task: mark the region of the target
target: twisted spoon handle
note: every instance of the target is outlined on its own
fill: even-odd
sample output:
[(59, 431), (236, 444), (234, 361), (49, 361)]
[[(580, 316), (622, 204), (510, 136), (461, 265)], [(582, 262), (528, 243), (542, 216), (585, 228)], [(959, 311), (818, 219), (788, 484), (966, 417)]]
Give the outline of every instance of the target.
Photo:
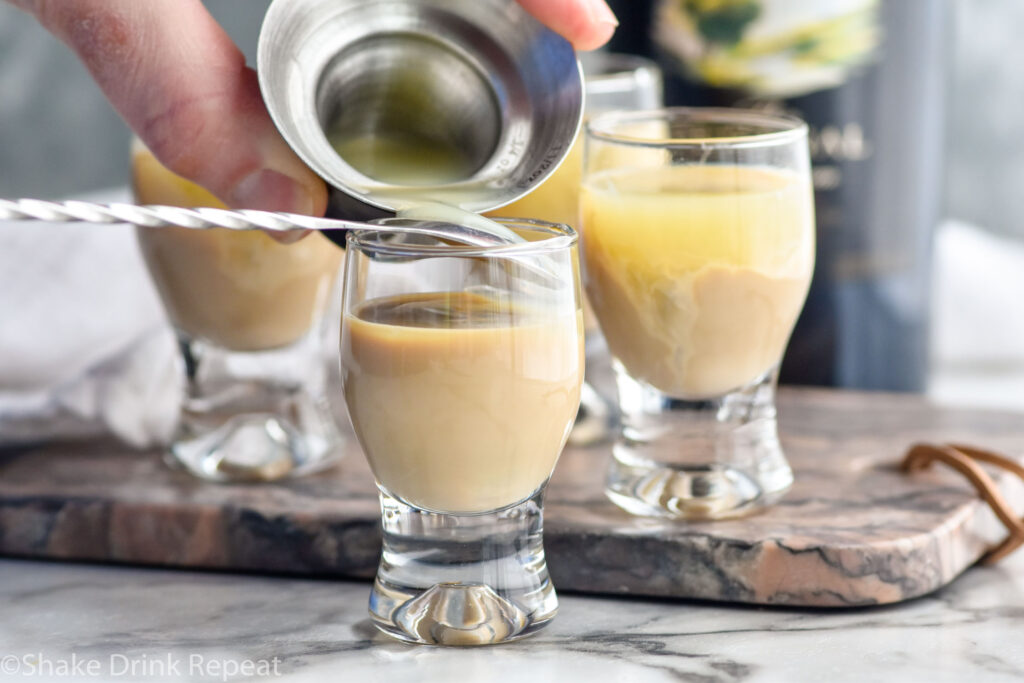
[(157, 228), (171, 226), (192, 229), (262, 230), (276, 232), (304, 231), (308, 230), (329, 231), (365, 230), (426, 235), (473, 246), (494, 246), (511, 243), (504, 235), (474, 227), (431, 221), (418, 222), (411, 220), (400, 226), (384, 226), (345, 220), (251, 210), (231, 210), (211, 208), (183, 208), (167, 206), (142, 206), (120, 203), (105, 204), (80, 201), (57, 202), (34, 199), (0, 200), (0, 220), (109, 224), (125, 223), (148, 228)]
[(139, 206), (121, 203), (104, 204), (79, 201), (52, 202), (34, 199), (0, 200), (0, 220), (21, 221), (76, 222), (110, 224), (124, 223), (146, 227), (162, 227), (173, 226), (192, 229), (222, 228), (236, 230), (253, 230), (258, 229), (276, 232), (308, 230), (326, 230), (373, 229), (368, 224), (291, 214), (248, 210), (235, 211), (211, 208), (192, 209), (166, 206)]

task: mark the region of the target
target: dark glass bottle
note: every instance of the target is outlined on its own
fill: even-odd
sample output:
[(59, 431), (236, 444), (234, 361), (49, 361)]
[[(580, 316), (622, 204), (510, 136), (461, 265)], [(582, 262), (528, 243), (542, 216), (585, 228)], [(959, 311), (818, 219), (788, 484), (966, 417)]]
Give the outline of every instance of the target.
[[(702, 40), (734, 42), (756, 18), (770, 12), (777, 25), (780, 11), (795, 4), (781, 0), (737, 0), (711, 4), (700, 0), (618, 0), (611, 3), (624, 23), (610, 49), (656, 57), (665, 71), (666, 104), (696, 106), (759, 106), (785, 110), (803, 118), (810, 125), (818, 229), (817, 267), (807, 303), (794, 332), (782, 367), (783, 382), (903, 391), (923, 390), (928, 367), (929, 295), (932, 237), (942, 206), (944, 104), (950, 8), (947, 0), (892, 0), (862, 3), (866, 13), (855, 20), (874, 24), (841, 31), (871, 30), (872, 46), (835, 81), (809, 91), (785, 86), (785, 61), (775, 60), (773, 76), (784, 81), (780, 91), (740, 84), (709, 84), (696, 52), (666, 46), (666, 34), (672, 43), (673, 23), (665, 18), (672, 11), (693, 20), (689, 28)], [(824, 51), (836, 36), (836, 24), (820, 23), (821, 38), (807, 25), (788, 51)], [(717, 7), (720, 15), (700, 14), (700, 6)]]

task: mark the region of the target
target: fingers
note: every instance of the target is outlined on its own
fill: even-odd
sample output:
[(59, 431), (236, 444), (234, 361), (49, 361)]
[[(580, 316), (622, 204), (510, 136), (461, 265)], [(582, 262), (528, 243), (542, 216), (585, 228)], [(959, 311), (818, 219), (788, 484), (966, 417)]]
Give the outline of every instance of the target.
[(618, 24), (618, 20), (604, 0), (518, 0), (519, 4), (543, 23), (570, 41), (577, 50), (591, 50), (601, 47), (611, 38)]
[(198, 0), (19, 0), (39, 21), (77, 53), (120, 114), (166, 167), (206, 188), (231, 207), (322, 215), (327, 199), (325, 184), (296, 157), (275, 129), (263, 103), (255, 73), (245, 66), (244, 56)]

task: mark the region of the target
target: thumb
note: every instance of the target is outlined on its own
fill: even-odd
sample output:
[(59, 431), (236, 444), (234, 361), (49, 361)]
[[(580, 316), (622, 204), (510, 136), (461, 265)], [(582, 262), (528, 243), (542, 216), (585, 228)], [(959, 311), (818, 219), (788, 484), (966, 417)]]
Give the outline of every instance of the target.
[(263, 103), (255, 73), (245, 65), (244, 56), (198, 0), (21, 0), (42, 24), (76, 52), (114, 106), (151, 151), (169, 169), (209, 190), (231, 207), (322, 215), (328, 198), (323, 182), (301, 162), (278, 134)]
[(611, 38), (618, 24), (617, 18), (604, 0), (517, 0), (522, 7), (544, 24), (570, 41), (577, 50), (592, 50), (601, 47)]

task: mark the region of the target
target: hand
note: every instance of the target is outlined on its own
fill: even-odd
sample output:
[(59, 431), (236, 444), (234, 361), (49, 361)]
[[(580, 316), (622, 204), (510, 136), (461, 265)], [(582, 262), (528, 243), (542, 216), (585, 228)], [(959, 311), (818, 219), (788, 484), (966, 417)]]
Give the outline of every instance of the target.
[[(254, 70), (246, 67), (244, 56), (198, 0), (9, 0), (35, 16), (43, 26), (74, 50), (123, 118), (163, 164), (175, 172), (206, 188), (231, 207), (323, 215), (328, 195), (324, 183), (297, 158), (277, 132), (264, 105)], [(519, 0), (521, 5), (580, 49), (594, 49), (609, 40), (617, 22), (604, 0)]]

